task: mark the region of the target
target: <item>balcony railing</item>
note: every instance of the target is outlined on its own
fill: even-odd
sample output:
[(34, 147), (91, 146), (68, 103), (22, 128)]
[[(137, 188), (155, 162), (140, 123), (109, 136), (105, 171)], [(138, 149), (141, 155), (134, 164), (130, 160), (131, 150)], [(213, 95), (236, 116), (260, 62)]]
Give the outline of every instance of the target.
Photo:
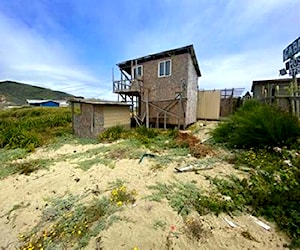
[(113, 92), (116, 93), (121, 93), (140, 92), (141, 90), (142, 85), (142, 81), (135, 79), (131, 81), (129, 80), (118, 80), (113, 82)]

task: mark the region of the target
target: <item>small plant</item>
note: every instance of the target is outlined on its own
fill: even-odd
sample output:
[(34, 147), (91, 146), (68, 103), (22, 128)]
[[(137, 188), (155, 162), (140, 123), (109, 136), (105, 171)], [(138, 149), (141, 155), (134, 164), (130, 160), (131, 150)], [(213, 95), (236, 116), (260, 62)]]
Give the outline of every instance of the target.
[(201, 239), (204, 235), (205, 230), (204, 230), (202, 221), (198, 218), (197, 218), (190, 216), (186, 218), (184, 222), (185, 224), (185, 232), (187, 236), (191, 238), (196, 240), (197, 241), (201, 240)]
[(137, 194), (136, 190), (133, 190), (129, 191), (126, 186), (122, 184), (123, 185), (117, 185), (111, 192), (110, 197), (110, 201), (114, 204), (120, 207), (127, 204), (134, 204), (136, 200), (136, 198), (135, 198)]
[(160, 220), (155, 220), (154, 224), (153, 225), (154, 229), (157, 230), (160, 228), (160, 229), (165, 230), (167, 223), (166, 221)]

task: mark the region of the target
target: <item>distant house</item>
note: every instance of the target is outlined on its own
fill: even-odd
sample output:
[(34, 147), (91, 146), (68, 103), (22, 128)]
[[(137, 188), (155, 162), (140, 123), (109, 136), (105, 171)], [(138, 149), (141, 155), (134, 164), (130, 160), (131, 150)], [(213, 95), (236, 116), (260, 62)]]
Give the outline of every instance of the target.
[[(298, 90), (300, 83), (300, 78), (297, 78), (297, 84), (298, 86), (296, 90), (292, 78), (284, 78), (282, 79), (260, 80), (253, 81), (251, 91), (253, 94), (253, 98), (259, 100), (264, 103), (270, 104), (274, 104), (278, 105), (281, 109), (289, 111), (291, 110), (293, 105), (293, 101), (296, 96), (300, 95)], [(295, 90), (295, 95), (294, 93)]]
[(94, 138), (100, 133), (104, 131), (108, 128), (113, 126), (120, 125), (127, 127), (130, 127), (130, 105), (126, 103), (115, 102), (105, 101), (89, 100), (81, 99), (71, 99), (72, 118), (73, 130), (74, 134), (80, 137), (87, 137)]
[(26, 101), (30, 106), (34, 106), (49, 107), (66, 107), (68, 106), (67, 101), (63, 100), (47, 100), (27, 99)]
[(121, 79), (117, 80), (113, 79), (113, 92), (119, 95), (120, 100), (132, 104), (132, 113), (137, 123), (141, 123), (158, 127), (163, 124), (164, 126), (173, 125), (184, 127), (192, 123), (196, 122), (197, 116), (198, 76), (201, 76), (200, 70), (193, 45), (178, 48), (125, 61), (118, 64), (121, 74)]

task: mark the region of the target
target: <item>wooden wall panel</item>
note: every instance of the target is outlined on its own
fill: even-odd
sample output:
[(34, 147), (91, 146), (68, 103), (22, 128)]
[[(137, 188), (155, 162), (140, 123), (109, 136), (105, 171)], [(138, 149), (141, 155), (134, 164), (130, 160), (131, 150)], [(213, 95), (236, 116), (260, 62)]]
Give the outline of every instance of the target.
[(118, 125), (130, 126), (130, 111), (128, 106), (108, 106), (108, 105), (103, 107), (104, 117), (104, 128), (108, 128), (113, 126)]
[(221, 91), (219, 90), (210, 90), (208, 91), (199, 91), (198, 94), (198, 100), (197, 115), (197, 119), (219, 120), (220, 116), (220, 109)]

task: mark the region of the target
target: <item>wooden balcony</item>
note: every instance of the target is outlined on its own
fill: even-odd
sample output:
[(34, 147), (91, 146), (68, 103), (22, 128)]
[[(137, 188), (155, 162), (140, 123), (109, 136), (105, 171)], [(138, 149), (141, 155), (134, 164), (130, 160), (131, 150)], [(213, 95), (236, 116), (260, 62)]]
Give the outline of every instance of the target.
[(142, 82), (143, 81), (135, 79), (133, 80), (118, 80), (113, 82), (113, 93), (122, 94), (126, 94), (135, 96), (139, 96), (141, 92)]

